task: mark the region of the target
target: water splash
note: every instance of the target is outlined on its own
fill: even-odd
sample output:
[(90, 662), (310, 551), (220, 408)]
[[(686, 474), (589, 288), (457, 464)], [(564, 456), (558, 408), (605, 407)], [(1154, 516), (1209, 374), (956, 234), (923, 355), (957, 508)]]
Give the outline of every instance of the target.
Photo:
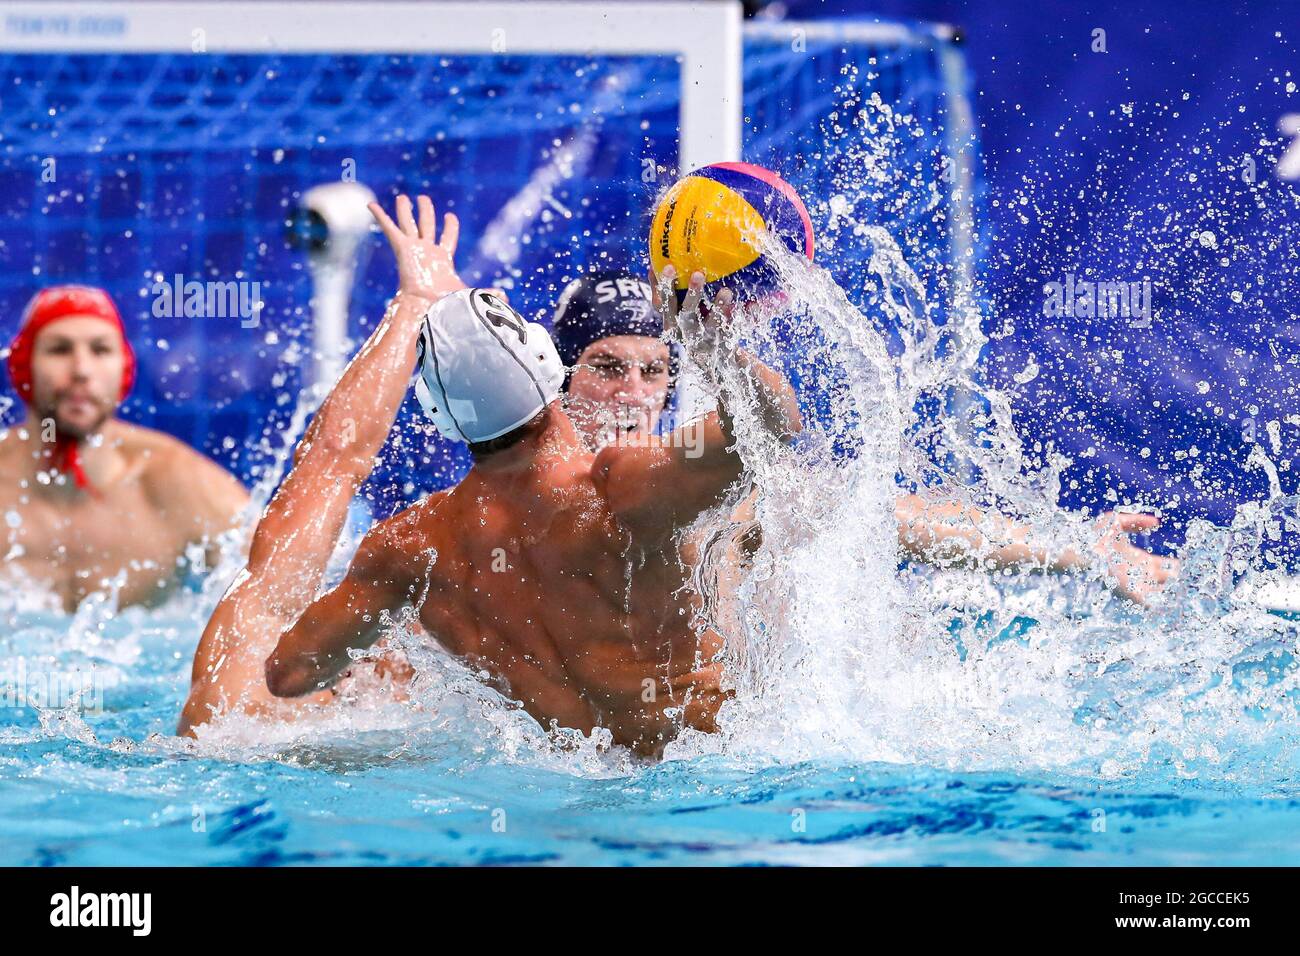
[[(1196, 523), (1188, 537), (1184, 575), (1154, 608), (1140, 611), (1111, 597), (1099, 570), (1059, 579), (1028, 569), (991, 576), (965, 570), (897, 572), (896, 479), (973, 507), (996, 506), (1037, 529), (1040, 540), (1088, 551), (1097, 539), (1093, 523), (1055, 507), (1063, 458), (1031, 471), (1012, 422), (1009, 399), (978, 384), (970, 357), (980, 342), (940, 348), (940, 333), (929, 323), (919, 282), (884, 229), (865, 228), (860, 236), (874, 245), (872, 302), (903, 335), (904, 353), (893, 361), (876, 324), (851, 304), (826, 271), (776, 247), (765, 251), (776, 260), (804, 349), (832, 348), (837, 378), (817, 384), (833, 393), (829, 432), (791, 450), (764, 434), (745, 395), (749, 384), (738, 369), (726, 370), (721, 387), (737, 420), (737, 445), (752, 477), (762, 544), (741, 587), (739, 632), (727, 636), (736, 697), (724, 710), (718, 739), (690, 733), (668, 749), (670, 758), (717, 751), (757, 761), (838, 758), (914, 763), (956, 769), (1051, 770), (1094, 777), (1199, 778), (1245, 786), (1279, 784), (1296, 768), (1294, 759), (1277, 766), (1278, 739), (1296, 740), (1296, 627), (1242, 596), (1243, 575), (1271, 575), (1268, 549), (1281, 524), (1296, 523), (1294, 499), (1243, 508), (1230, 530)], [(976, 395), (986, 401), (973, 429), (953, 420), (926, 421), (924, 396)], [(769, 351), (788, 346), (772, 321), (752, 315), (734, 324), (730, 343)], [(941, 463), (955, 459), (975, 464), (959, 479)], [(829, 454), (832, 441), (853, 446), (851, 455)]]

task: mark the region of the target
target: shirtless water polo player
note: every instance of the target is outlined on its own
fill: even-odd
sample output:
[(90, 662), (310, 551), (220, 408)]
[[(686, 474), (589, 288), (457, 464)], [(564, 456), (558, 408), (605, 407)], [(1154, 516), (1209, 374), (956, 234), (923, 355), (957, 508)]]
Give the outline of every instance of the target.
[[(739, 458), (728, 452), (730, 420), (717, 412), (706, 423), (704, 454), (688, 460), (681, 449), (659, 445), (592, 455), (557, 402), (564, 369), (544, 328), (524, 321), (495, 294), (464, 288), (453, 268), (457, 224), (449, 214), (437, 242), (432, 204), (421, 196), (418, 227), (407, 197), (398, 198), (396, 224), (377, 206), (371, 206), (399, 262), (399, 292), (379, 326), (326, 399), (295, 454), (295, 463), (255, 532), (248, 566), (217, 607), (200, 642), (180, 732), (190, 734), (216, 716), (236, 712), (280, 719), (330, 701), (327, 689), (352, 662), (348, 650), (367, 648), (380, 636), (386, 613), (413, 604), (425, 629), (450, 650), (474, 662), (544, 726), (608, 727), (616, 741), (653, 753), (684, 724), (709, 730), (723, 698), (715, 646), (698, 641), (690, 627), (690, 598), (672, 540), (677, 530), (714, 503), (740, 474)], [(352, 496), (366, 477), (402, 403), (419, 341), (420, 400), (444, 433), (469, 442), (475, 464), (463, 482), (372, 528), (341, 585), (313, 602)], [(771, 371), (757, 366), (773, 429), (788, 432), (798, 427), (793, 394)]]
[(118, 420), (115, 409), (129, 392), (135, 377), (134, 357), (116, 306), (105, 291), (79, 285), (43, 289), (29, 303), (7, 356), (11, 382), (27, 408), (25, 420), (0, 434), (0, 509), (7, 515), (7, 566), (50, 590), (69, 614), (90, 593), (115, 589), (119, 604), (155, 604), (169, 594), (190, 564), (189, 549), (202, 546), (209, 564), (218, 556), (217, 537), (234, 526), (249, 497), (239, 482), (221, 467), (169, 435)]
[[(615, 742), (651, 754), (686, 726), (711, 731), (724, 694), (717, 646), (693, 632), (689, 573), (677, 558), (676, 535), (702, 512), (720, 503), (742, 475), (725, 403), (704, 418), (690, 458), (683, 442), (659, 441), (590, 453), (557, 399), (565, 372), (545, 328), (525, 321), (499, 297), (483, 290), (447, 291), (457, 285), (446, 245), (436, 244), (432, 206), (422, 197), (419, 227), (404, 196), (397, 204), (398, 225), (373, 206), (399, 261), (400, 287), (386, 342), (370, 347), (369, 373), (385, 387), (376, 388), (354, 361), (327, 403), (369, 405), (368, 422), (392, 424), (419, 338), (418, 395), (442, 433), (468, 442), (475, 464), (462, 482), (375, 526), (362, 543), (345, 579), (290, 622), (265, 664), (266, 687), (279, 698), (319, 694), (353, 663), (349, 651), (367, 648), (380, 637), (387, 617), (412, 604), (424, 628), (449, 650), (488, 672), (495, 684), (542, 724), (580, 729), (608, 728)], [(322, 525), (316, 516), (350, 497), (357, 455), (315, 423), (286, 486), (299, 503), (281, 522), (277, 554), (262, 565), (303, 569), (295, 530), (307, 525), (307, 538), (331, 543), (343, 518)], [(777, 435), (791, 437), (800, 427), (794, 394), (781, 377), (742, 351), (730, 357), (752, 371), (763, 424)], [(696, 276), (679, 321), (688, 355), (716, 349), (718, 313), (703, 321), (696, 310), (703, 276)], [(256, 587), (258, 554), (254, 553), (246, 586)], [(195, 681), (213, 684), (196, 658)]]
[[(442, 243), (435, 243), (433, 208), (423, 196), (419, 228), (403, 196), (397, 204), (398, 226), (372, 206), (397, 256), (401, 283), (394, 305), (326, 401), (295, 456), (295, 465), (259, 527), (248, 569), (215, 612), (195, 658), (194, 685), (181, 724), (184, 733), (229, 710), (293, 716), (302, 703), (274, 700), (270, 694), (328, 702), (325, 688), (381, 633), (387, 614), (413, 604), (424, 627), (447, 647), (481, 667), (543, 725), (610, 729), (616, 742), (654, 753), (684, 725), (709, 731), (724, 696), (717, 632), (691, 630), (694, 598), (674, 552), (676, 533), (742, 477), (739, 460), (728, 450), (730, 422), (725, 406), (704, 418), (705, 453), (694, 459), (683, 452), (694, 444), (669, 439), (591, 453), (555, 400), (564, 371), (543, 328), (524, 321), (494, 296), (464, 290), (452, 267), (456, 226), (450, 215)], [(345, 582), (321, 599), (311, 602), (354, 491), (363, 480), (397, 413), (420, 337), (421, 401), (445, 434), (470, 439), (476, 465), (462, 483), (377, 526), (363, 543)], [(734, 358), (754, 371), (765, 424), (775, 433), (788, 438), (800, 428), (793, 394), (783, 380), (742, 352)], [(694, 353), (711, 348), (716, 329), (687, 307), (681, 318)], [(283, 630), (283, 638), (265, 663), (266, 682), (252, 670)], [(351, 442), (340, 441), (346, 424), (354, 426)]]

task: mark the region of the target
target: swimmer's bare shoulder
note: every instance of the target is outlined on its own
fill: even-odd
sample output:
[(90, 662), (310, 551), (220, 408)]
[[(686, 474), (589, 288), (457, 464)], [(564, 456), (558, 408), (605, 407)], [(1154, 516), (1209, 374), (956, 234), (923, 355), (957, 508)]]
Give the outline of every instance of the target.
[(20, 497), (23, 490), (22, 483), (31, 479), (34, 460), (32, 446), (28, 441), (29, 435), (25, 422), (19, 421), (0, 429), (0, 501), (7, 501)]
[(611, 510), (642, 544), (669, 546), (673, 535), (703, 512), (721, 501), (723, 491), (741, 476), (743, 467), (738, 456), (728, 451), (731, 441), (715, 411), (700, 421), (702, 454), (694, 455), (685, 450), (685, 443), (657, 438), (645, 445), (624, 447), (608, 446), (597, 455), (592, 466), (592, 479), (596, 489)]
[(120, 447), (130, 466), (139, 468), (141, 480), (154, 507), (175, 526), (187, 528), (194, 539), (210, 536), (231, 528), (249, 500), (248, 492), (235, 477), (211, 459), (170, 435), (138, 425), (116, 423), (120, 429)]
[(423, 605), (430, 595), (437, 595), (436, 602), (440, 605), (457, 591), (445, 572), (450, 568), (459, 566), (464, 546), (463, 496), (453, 488), (430, 494), (418, 503), (375, 525), (364, 539), (348, 573), (348, 579), (361, 585), (371, 584), (378, 607), (394, 610), (401, 604)]
[[(447, 489), (429, 495), (414, 505), (375, 525), (367, 535), (363, 546), (371, 549), (374, 566), (396, 584), (407, 585), (412, 577), (412, 561), (424, 557), (433, 559), (456, 546), (451, 515), (460, 508), (454, 489)], [(421, 573), (427, 577), (430, 572), (422, 568)]]

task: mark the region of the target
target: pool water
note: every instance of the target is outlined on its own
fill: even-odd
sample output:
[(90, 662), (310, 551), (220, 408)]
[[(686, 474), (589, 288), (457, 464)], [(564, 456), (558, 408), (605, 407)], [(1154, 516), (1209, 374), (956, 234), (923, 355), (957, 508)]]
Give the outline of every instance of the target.
[[(195, 742), (171, 737), (188, 682), (189, 661), (209, 598), (187, 594), (163, 610), (110, 613), (108, 607), (87, 607), (75, 618), (46, 610), (13, 610), (0, 649), (0, 669), (11, 692), (0, 710), (0, 865), (566, 864), (962, 865), (1293, 864), (1300, 862), (1300, 797), (1285, 770), (1264, 773), (1251, 784), (1177, 775), (1159, 764), (1114, 780), (1073, 768), (968, 769), (833, 756), (784, 761), (734, 748), (651, 763), (577, 739), (551, 739), (509, 704), (440, 665), (441, 697), (420, 712), (394, 705), (342, 714), (331, 723), (289, 729), (233, 726)], [(14, 692), (20, 665), (30, 704), (62, 673), (65, 687), (94, 666), (90, 692), (62, 706), (19, 706)], [(1001, 641), (1020, 641), (1028, 625), (1022, 620)]]

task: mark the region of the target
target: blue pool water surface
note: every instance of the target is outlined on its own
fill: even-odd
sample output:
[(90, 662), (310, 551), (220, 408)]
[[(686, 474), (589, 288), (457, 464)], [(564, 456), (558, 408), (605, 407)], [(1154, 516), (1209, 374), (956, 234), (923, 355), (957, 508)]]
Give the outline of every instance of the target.
[(95, 667), (103, 707), (20, 707), (11, 696), (0, 710), (0, 865), (566, 864), (575, 865), (967, 865), (1294, 864), (1300, 861), (1300, 797), (1284, 778), (1246, 786), (1157, 773), (1107, 780), (1071, 771), (957, 771), (922, 765), (825, 759), (781, 763), (749, 755), (703, 754), (655, 763), (551, 743), (520, 716), (487, 697), (444, 700), (439, 712), (391, 727), (359, 730), (340, 725), (298, 731), (290, 736), (194, 744), (171, 736), (186, 689), (198, 622), (195, 613), (129, 610), (116, 617), (25, 611), (14, 614), (0, 651), (10, 689), (21, 660), (30, 693), (40, 675)]

